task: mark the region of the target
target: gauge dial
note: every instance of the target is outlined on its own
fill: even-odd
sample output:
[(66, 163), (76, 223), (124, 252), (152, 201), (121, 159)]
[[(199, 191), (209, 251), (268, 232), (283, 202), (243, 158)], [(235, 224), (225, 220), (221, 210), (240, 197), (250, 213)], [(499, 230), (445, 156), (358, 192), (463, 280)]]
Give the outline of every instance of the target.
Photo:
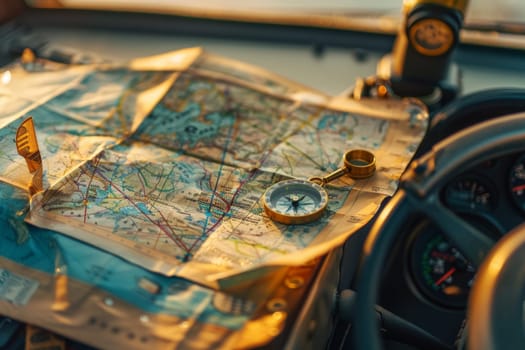
[(328, 201), (328, 194), (322, 187), (315, 183), (309, 181), (292, 179), (279, 182), (271, 186), (265, 193), (263, 197), (264, 208), (268, 216), (275, 221), (285, 224), (303, 224), (319, 219), (326, 208)]
[(450, 307), (461, 308), (465, 307), (476, 270), (463, 256), (441, 233), (437, 232), (433, 229), (429, 229), (422, 234), (418, 235), (413, 246), (411, 260), (412, 270), (415, 281), (421, 292), (431, 300), (439, 304)]
[(510, 178), (509, 182), (511, 195), (516, 205), (523, 211), (525, 211), (525, 153), (514, 163), (510, 171)]
[(494, 205), (495, 195), (492, 187), (484, 180), (471, 176), (459, 178), (447, 186), (445, 194), (445, 202), (452, 208), (461, 210), (476, 211), (482, 210), (489, 211)]
[(423, 55), (434, 56), (440, 55), (446, 53), (453, 45), (455, 41), (454, 33), (451, 27), (446, 23), (436, 18), (425, 18), (414, 23), (408, 30), (409, 39), (414, 48)]

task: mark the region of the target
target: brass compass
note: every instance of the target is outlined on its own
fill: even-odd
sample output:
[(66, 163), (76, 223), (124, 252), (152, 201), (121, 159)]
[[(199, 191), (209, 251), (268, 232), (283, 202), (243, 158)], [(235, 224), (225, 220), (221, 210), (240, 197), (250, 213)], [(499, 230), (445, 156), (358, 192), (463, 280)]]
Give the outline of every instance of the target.
[(289, 225), (298, 224), (305, 224), (319, 219), (322, 215), (328, 204), (328, 195), (324, 187), (328, 183), (344, 175), (347, 175), (355, 179), (362, 179), (372, 176), (376, 168), (376, 163), (375, 156), (369, 151), (359, 149), (346, 152), (343, 157), (343, 166), (335, 171), (323, 177), (313, 177), (308, 180), (292, 179), (281, 181), (269, 187), (264, 194), (263, 199), (263, 203), (266, 214), (273, 220), (280, 223)]

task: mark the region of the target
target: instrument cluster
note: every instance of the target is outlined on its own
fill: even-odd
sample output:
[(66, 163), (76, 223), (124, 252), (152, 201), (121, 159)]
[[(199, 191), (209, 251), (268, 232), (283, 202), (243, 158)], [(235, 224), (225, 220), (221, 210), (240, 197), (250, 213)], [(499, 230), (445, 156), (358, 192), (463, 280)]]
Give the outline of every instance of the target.
[[(525, 220), (525, 154), (513, 154), (476, 165), (462, 173), (446, 185), (441, 194), (441, 198), (444, 204), (462, 218), (496, 240)], [(466, 260), (458, 249), (446, 239), (444, 235), (432, 224), (425, 222), (416, 226), (411, 235), (406, 252), (408, 277), (415, 290), (428, 302), (447, 308), (465, 308), (472, 283), (477, 269)]]

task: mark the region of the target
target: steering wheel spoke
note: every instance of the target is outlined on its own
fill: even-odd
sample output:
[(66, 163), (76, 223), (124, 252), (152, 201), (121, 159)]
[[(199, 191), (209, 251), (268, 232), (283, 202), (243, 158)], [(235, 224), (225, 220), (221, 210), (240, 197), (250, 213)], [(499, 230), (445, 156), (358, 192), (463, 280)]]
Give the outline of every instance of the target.
[[(423, 204), (420, 203), (417, 208), (436, 225), (451, 243), (458, 248), (461, 253), (475, 266), (480, 266), (485, 257), (496, 242), (482, 232), (477, 228), (459, 216), (443, 205), (439, 199), (437, 194), (427, 197)], [(415, 203), (416, 199), (411, 195), (406, 197), (413, 203), (413, 207), (417, 207)]]

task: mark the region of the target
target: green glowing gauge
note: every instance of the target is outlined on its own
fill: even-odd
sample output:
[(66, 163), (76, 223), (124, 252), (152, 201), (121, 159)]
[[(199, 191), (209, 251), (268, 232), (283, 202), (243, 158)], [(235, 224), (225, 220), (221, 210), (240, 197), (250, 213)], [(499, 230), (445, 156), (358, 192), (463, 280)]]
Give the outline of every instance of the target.
[(467, 305), (467, 300), (474, 278), (476, 271), (474, 267), (459, 251), (456, 247), (447, 240), (443, 234), (433, 228), (427, 228), (422, 234), (418, 235), (413, 245), (411, 261), (412, 272), (415, 279), (416, 285), (421, 292), (432, 301), (446, 307), (455, 308), (463, 308)]
[(263, 202), (265, 211), (270, 218), (275, 221), (284, 224), (303, 224), (311, 222), (320, 218), (327, 206), (328, 200), (328, 194), (321, 186), (313, 182), (304, 180), (291, 179), (279, 182), (268, 188), (263, 197)]

